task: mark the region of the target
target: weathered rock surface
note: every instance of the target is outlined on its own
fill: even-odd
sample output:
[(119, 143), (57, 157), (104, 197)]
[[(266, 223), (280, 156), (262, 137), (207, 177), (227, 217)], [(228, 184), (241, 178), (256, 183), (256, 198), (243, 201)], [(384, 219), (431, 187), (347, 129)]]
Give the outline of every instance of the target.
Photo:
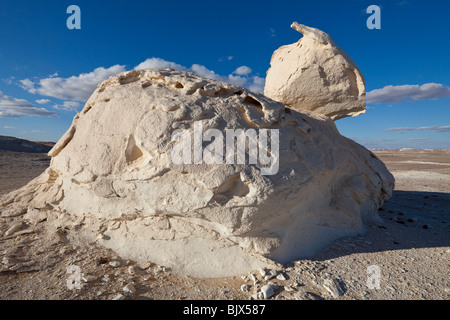
[[(331, 119), (316, 113), (295, 111), (264, 96), (233, 85), (206, 79), (193, 74), (165, 69), (154, 69), (121, 73), (100, 84), (83, 109), (74, 119), (71, 127), (49, 153), (53, 157), (49, 169), (22, 189), (17, 190), (0, 199), (2, 214), (27, 216), (36, 211), (54, 211), (59, 218), (46, 221), (76, 231), (64, 236), (75, 242), (96, 243), (112, 249), (122, 257), (140, 262), (150, 261), (170, 267), (175, 271), (201, 277), (215, 277), (243, 273), (263, 267), (273, 268), (276, 264), (311, 255), (337, 238), (362, 232), (366, 224), (377, 218), (377, 209), (391, 196), (394, 180), (382, 162), (371, 152), (360, 145), (340, 135)], [(278, 167), (274, 174), (263, 174), (264, 164), (226, 164), (175, 164), (171, 156), (176, 142), (171, 139), (175, 129), (184, 129), (192, 133), (199, 122), (204, 130), (215, 128), (224, 133), (226, 129), (279, 129), (279, 152), (270, 149)], [(212, 144), (204, 140), (203, 148)], [(258, 145), (265, 151), (267, 146)]]
[(312, 111), (326, 115), (335, 120), (351, 116), (356, 116), (365, 112), (365, 86), (364, 77), (355, 63), (350, 59), (348, 55), (335, 44), (329, 35), (322, 31), (294, 22), (291, 27), (304, 35), (297, 43), (280, 47), (274, 52), (270, 62), (271, 66), (267, 73), (264, 91), (265, 95), (294, 109)]

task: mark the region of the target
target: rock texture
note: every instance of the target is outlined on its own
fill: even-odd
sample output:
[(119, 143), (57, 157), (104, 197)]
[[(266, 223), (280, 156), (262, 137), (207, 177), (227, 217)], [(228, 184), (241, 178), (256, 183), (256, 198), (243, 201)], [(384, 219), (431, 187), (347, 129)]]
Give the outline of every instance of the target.
[(267, 73), (264, 91), (265, 95), (294, 109), (312, 111), (326, 115), (334, 120), (357, 115), (365, 112), (365, 82), (362, 74), (354, 62), (349, 58), (347, 54), (334, 43), (329, 35), (322, 31), (294, 22), (291, 27), (304, 35), (297, 43), (280, 47), (274, 53), (270, 61), (271, 66)]
[[(197, 277), (216, 277), (237, 274), (263, 267), (275, 268), (276, 264), (311, 255), (337, 238), (362, 232), (368, 223), (377, 219), (377, 210), (391, 194), (395, 180), (381, 161), (371, 151), (340, 135), (330, 117), (306, 111), (298, 112), (264, 96), (233, 85), (206, 79), (194, 74), (166, 69), (153, 69), (121, 73), (100, 84), (80, 113), (76, 115), (70, 128), (49, 153), (52, 158), (50, 168), (26, 186), (0, 199), (1, 217), (23, 216), (27, 219), (40, 221), (45, 218), (59, 230), (76, 230), (68, 236), (74, 243), (96, 243), (112, 249), (122, 257), (143, 262), (148, 260)], [(227, 129), (279, 129), (279, 170), (274, 175), (262, 175), (262, 164), (175, 164), (170, 157), (175, 144), (170, 137), (176, 129), (194, 130), (196, 123), (201, 123), (204, 131), (213, 128), (223, 132)]]

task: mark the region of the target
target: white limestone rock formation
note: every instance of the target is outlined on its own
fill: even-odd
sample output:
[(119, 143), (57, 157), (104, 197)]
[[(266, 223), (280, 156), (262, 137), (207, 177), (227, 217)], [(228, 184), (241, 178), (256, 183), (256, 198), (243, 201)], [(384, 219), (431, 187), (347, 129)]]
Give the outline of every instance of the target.
[(272, 99), (283, 103), (293, 109), (312, 111), (326, 115), (334, 120), (359, 115), (365, 112), (365, 80), (357, 65), (349, 58), (347, 54), (334, 43), (329, 35), (322, 31), (295, 22), (290, 26), (304, 35), (297, 43), (283, 46), (274, 52), (270, 62), (271, 66), (267, 72), (264, 94)]
[[(114, 250), (123, 257), (141, 262), (150, 261), (190, 275), (201, 277), (215, 277), (239, 274), (263, 267), (275, 268), (276, 264), (311, 255), (337, 238), (362, 232), (367, 223), (377, 219), (377, 209), (391, 196), (394, 180), (382, 162), (371, 152), (360, 145), (340, 135), (331, 119), (320, 114), (293, 110), (264, 96), (233, 85), (203, 78), (194, 74), (166, 69), (153, 69), (126, 72), (110, 78), (99, 85), (80, 113), (76, 115), (70, 128), (49, 153), (53, 157), (47, 171), (24, 187), (0, 198), (1, 217), (21, 215), (26, 219), (44, 221), (50, 225), (68, 230), (67, 238), (84, 243), (96, 243)], [(259, 139), (256, 146), (267, 156), (271, 155), (274, 172), (264, 171), (267, 164), (243, 162), (207, 164), (205, 158), (198, 164), (174, 163), (173, 152), (180, 141), (173, 140), (172, 135), (178, 128), (194, 134), (193, 145), (189, 149), (195, 156), (195, 130), (200, 124), (205, 136), (210, 128), (225, 133), (227, 129), (253, 130), (261, 136), (265, 129), (279, 130), (279, 149), (275, 149), (276, 134), (271, 131), (266, 145)], [(200, 150), (211, 150), (212, 140), (203, 136)], [(214, 143), (221, 140), (216, 134)]]

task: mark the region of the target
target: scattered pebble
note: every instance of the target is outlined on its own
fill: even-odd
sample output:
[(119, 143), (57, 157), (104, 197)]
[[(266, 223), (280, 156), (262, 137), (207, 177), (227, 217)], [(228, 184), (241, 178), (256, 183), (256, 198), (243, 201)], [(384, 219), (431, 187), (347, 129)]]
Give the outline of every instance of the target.
[(132, 266), (129, 266), (127, 270), (130, 275), (134, 275), (136, 274), (135, 267), (131, 265)]
[(278, 287), (272, 284), (266, 284), (268, 285), (264, 285), (261, 289), (261, 293), (263, 294), (263, 298), (266, 299), (267, 299), (274, 295), (275, 291), (277, 288)]
[(61, 248), (59, 252), (61, 255), (67, 254), (70, 253), (71, 249), (70, 251), (70, 248), (69, 248), (63, 247), (65, 248)]
[(291, 286), (284, 286), (284, 290), (288, 292), (293, 292), (297, 290)]
[(244, 284), (241, 286), (241, 291), (245, 292), (248, 291), (248, 286)]
[(262, 267), (261, 269), (260, 267), (259, 272), (262, 277), (265, 277), (266, 276), (266, 272)]
[(137, 291), (136, 290), (133, 284), (131, 283), (130, 283), (126, 285), (123, 289), (125, 292), (133, 294)]
[(121, 294), (119, 294), (115, 296), (112, 300), (124, 300), (125, 298), (125, 296)]
[(9, 236), (13, 234), (18, 231), (18, 230), (22, 228), (23, 224), (23, 222), (21, 221), (12, 225), (4, 234), (4, 236)]
[(249, 280), (252, 280), (254, 285), (255, 285), (259, 282), (258, 281), (255, 275), (251, 274), (250, 274), (249, 278), (251, 279)]
[(294, 296), (296, 300), (324, 300), (322, 297), (314, 293), (310, 292), (301, 292), (303, 293), (298, 293)]
[(277, 271), (272, 269), (273, 270), (270, 270), (264, 278), (265, 280), (269, 280), (275, 277), (278, 273)]
[(3, 257), (2, 262), (5, 265), (11, 265), (13, 262), (13, 258), (11, 257), (5, 257), (7, 256)]
[(105, 282), (105, 283), (110, 281), (110, 275), (106, 274), (106, 276), (105, 274), (101, 280), (99, 281), (104, 282)]
[(279, 273), (276, 277), (276, 279), (281, 280), (279, 281), (283, 281), (287, 280), (284, 274), (283, 273)]
[(147, 262), (140, 263), (138, 266), (140, 269), (145, 270), (151, 267), (152, 263), (147, 261)]
[(96, 280), (98, 278), (92, 275), (86, 275), (84, 276), (83, 276), (81, 280), (84, 282), (91, 282)]
[(101, 233), (98, 233), (96, 239), (99, 240), (103, 240), (108, 238), (105, 234)]
[(120, 262), (116, 260), (112, 260), (114, 261), (110, 261), (109, 264), (111, 267), (115, 268), (120, 266)]
[(345, 292), (345, 290), (342, 283), (337, 279), (329, 280), (331, 279), (326, 279), (324, 282), (323, 286), (328, 293), (334, 298), (338, 298), (342, 296)]

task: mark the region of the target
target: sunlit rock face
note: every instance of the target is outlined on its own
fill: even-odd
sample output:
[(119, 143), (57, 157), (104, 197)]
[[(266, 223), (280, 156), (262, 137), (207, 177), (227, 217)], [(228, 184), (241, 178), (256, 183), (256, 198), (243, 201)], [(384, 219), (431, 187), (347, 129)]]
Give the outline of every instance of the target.
[(272, 99), (283, 103), (291, 108), (300, 111), (304, 110), (316, 112), (327, 116), (334, 120), (346, 117), (353, 117), (365, 112), (365, 84), (363, 75), (355, 63), (349, 58), (347, 54), (334, 43), (329, 35), (322, 31), (294, 22), (291, 27), (304, 35), (297, 43), (283, 46), (274, 52), (270, 62), (271, 66), (267, 73), (264, 94)]
[[(377, 210), (391, 195), (394, 180), (384, 165), (371, 151), (340, 135), (331, 118), (314, 112), (294, 110), (261, 94), (254, 93), (240, 87), (204, 78), (190, 73), (165, 69), (150, 69), (122, 73), (110, 78), (99, 85), (80, 113), (76, 115), (70, 128), (49, 153), (53, 158), (47, 171), (24, 187), (0, 199), (2, 215), (54, 213), (58, 219), (47, 219), (47, 223), (53, 223), (71, 230), (68, 238), (89, 243), (93, 242), (112, 249), (125, 258), (153, 262), (170, 267), (175, 271), (199, 277), (217, 277), (237, 274), (311, 255), (337, 238), (362, 232), (366, 224), (377, 218)], [(257, 134), (258, 139), (249, 140), (245, 147), (245, 161), (239, 161), (237, 156), (227, 161), (227, 134), (231, 130)], [(182, 137), (189, 140), (188, 149), (178, 148)], [(185, 153), (190, 155), (182, 162), (177, 156)], [(256, 155), (257, 161), (250, 161), (250, 154)], [(271, 161), (262, 161), (263, 155)]]

